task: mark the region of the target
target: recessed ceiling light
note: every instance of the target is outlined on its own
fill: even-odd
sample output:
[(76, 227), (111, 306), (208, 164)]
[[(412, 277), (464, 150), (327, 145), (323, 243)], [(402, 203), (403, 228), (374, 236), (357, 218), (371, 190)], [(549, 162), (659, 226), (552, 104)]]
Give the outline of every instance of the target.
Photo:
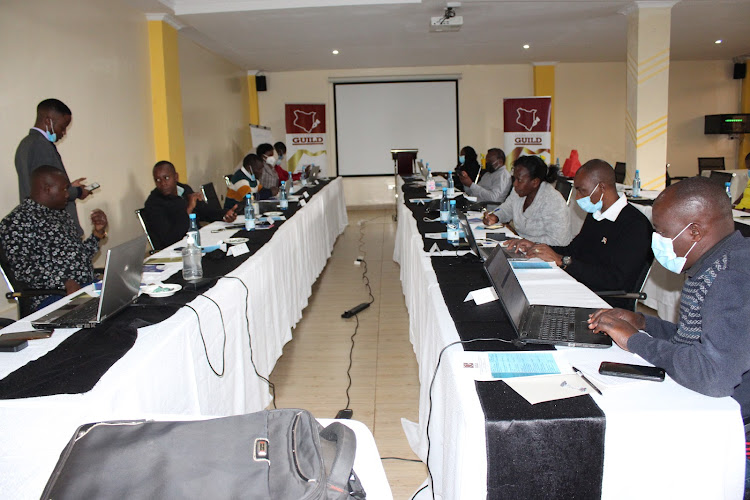
[(335, 48), (332, 52), (333, 55), (338, 55), (339, 53), (340, 52), (336, 49)]
[(721, 44), (722, 42), (722, 40), (720, 39), (717, 40), (713, 43), (717, 44)]
[(530, 45), (526, 44), (524, 44), (523, 47), (523, 49), (529, 49), (530, 47)]

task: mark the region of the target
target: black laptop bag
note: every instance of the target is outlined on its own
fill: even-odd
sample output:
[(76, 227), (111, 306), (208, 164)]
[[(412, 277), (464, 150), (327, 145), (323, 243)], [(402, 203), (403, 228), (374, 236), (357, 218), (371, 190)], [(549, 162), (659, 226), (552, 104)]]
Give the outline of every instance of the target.
[(356, 437), (351, 429), (337, 422), (323, 428), (308, 411), (295, 409), (279, 409), (209, 420), (172, 422), (136, 421), (99, 422), (81, 426), (63, 451), (42, 495), (42, 499), (171, 499), (200, 498), (223, 499), (284, 499), (357, 500), (365, 498), (365, 493), (352, 468), (356, 449)]

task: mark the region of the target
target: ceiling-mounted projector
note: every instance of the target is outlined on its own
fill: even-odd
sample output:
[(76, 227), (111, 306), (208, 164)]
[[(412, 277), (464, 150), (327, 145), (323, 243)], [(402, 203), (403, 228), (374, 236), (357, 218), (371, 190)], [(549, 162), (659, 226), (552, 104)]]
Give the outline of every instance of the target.
[(453, 8), (454, 6), (459, 7), (461, 3), (457, 2), (449, 2), (442, 17), (431, 17), (430, 24), (430, 32), (452, 32), (459, 31), (463, 23), (463, 16), (457, 16)]

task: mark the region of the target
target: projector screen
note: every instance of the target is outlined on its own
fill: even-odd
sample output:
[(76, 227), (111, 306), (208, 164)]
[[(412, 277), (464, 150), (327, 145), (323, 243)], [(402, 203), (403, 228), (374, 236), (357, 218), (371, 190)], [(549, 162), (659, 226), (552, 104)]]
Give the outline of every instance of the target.
[(337, 167), (339, 176), (352, 176), (393, 175), (394, 164), (390, 153), (390, 149), (419, 149), (417, 158), (428, 162), (432, 171), (450, 171), (456, 166), (458, 150), (458, 123), (457, 80), (439, 81), (408, 81), (361, 83), (334, 83), (334, 95)]

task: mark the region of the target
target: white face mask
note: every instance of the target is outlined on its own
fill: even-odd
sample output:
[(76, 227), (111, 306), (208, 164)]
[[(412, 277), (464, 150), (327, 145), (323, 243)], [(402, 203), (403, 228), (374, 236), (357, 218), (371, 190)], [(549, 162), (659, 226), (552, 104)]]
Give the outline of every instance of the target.
[(266, 163), (272, 166), (274, 166), (276, 162), (276, 160), (274, 156), (272, 155), (267, 157), (266, 158)]
[(685, 266), (687, 255), (691, 252), (697, 242), (695, 241), (683, 258), (677, 256), (673, 246), (673, 241), (683, 233), (692, 223), (690, 223), (673, 238), (668, 238), (661, 235), (656, 232), (652, 233), (652, 249), (655, 259), (665, 268), (673, 273), (680, 274)]

